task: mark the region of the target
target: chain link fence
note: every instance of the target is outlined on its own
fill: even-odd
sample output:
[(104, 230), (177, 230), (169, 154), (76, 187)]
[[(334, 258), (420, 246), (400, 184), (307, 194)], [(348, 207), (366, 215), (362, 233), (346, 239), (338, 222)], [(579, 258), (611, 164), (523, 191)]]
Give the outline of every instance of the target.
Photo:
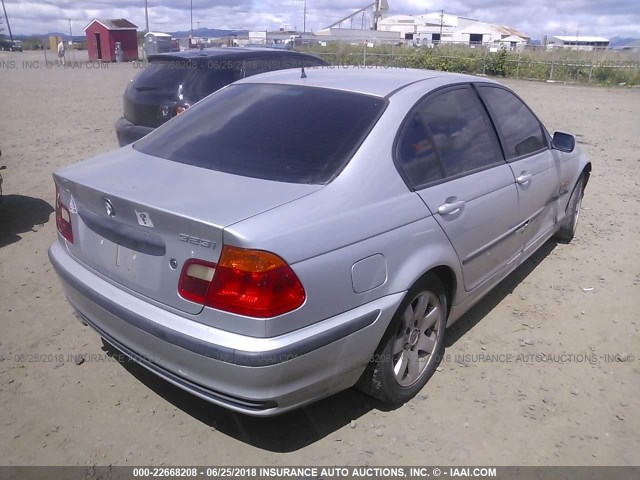
[(517, 48), (508, 48), (487, 44), (444, 44), (414, 47), (406, 45), (373, 45), (368, 43), (327, 42), (323, 45), (301, 46), (295, 49), (317, 55), (337, 67), (343, 66), (413, 68), (429, 69), (479, 75), (503, 76), (513, 78), (609, 85), (640, 85), (640, 48), (636, 47), (627, 49), (595, 48), (588, 50), (575, 50), (560, 47), (548, 48), (541, 46), (525, 46)]

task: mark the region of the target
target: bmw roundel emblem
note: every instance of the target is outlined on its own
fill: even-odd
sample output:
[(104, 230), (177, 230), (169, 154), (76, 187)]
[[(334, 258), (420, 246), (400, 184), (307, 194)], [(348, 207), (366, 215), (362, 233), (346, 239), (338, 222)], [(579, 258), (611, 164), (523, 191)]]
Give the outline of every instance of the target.
[(107, 215), (110, 217), (116, 216), (115, 215), (116, 213), (112, 203), (111, 202), (108, 198), (104, 198), (104, 202), (106, 210)]

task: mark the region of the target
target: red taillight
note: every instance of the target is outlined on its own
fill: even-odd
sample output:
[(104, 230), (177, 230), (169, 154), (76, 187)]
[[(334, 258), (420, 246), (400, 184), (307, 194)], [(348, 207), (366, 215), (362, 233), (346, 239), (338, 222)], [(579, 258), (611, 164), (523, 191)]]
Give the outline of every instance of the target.
[(306, 296), (303, 286), (291, 268), (278, 256), (269, 252), (242, 249), (230, 246), (224, 246), (218, 265), (194, 259), (185, 262), (179, 285), (180, 295), (189, 300), (222, 310), (251, 317), (266, 318), (283, 314), (296, 309), (304, 303)]
[(56, 185), (56, 225), (59, 233), (70, 243), (74, 243), (74, 239), (71, 221), (70, 211), (62, 204), (61, 197), (57, 184)]

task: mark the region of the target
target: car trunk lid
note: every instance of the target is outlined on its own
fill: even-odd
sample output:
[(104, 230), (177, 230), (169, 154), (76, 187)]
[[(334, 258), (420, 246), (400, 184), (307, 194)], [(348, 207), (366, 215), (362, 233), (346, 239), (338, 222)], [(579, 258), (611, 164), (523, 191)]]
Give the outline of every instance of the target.
[(71, 212), (74, 243), (66, 243), (70, 254), (104, 276), (132, 291), (169, 306), (191, 314), (200, 313), (202, 306), (180, 297), (177, 288), (182, 267), (188, 258), (197, 258), (215, 263), (220, 256), (223, 240), (223, 229), (227, 226), (311, 193), (322, 186), (284, 183), (239, 176), (191, 166), (150, 156), (126, 147), (63, 169), (53, 175), (61, 192), (62, 200)]

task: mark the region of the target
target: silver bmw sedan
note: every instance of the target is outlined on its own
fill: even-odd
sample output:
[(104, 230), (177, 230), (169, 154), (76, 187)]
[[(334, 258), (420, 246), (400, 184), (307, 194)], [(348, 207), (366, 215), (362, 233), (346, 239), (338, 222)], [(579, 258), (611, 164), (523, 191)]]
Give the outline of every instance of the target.
[(569, 133), (550, 134), (529, 107), (514, 92), (487, 78), (409, 69), (321, 68), (279, 71), (250, 77), (223, 88), (134, 144), (61, 169), (55, 173), (57, 240), (49, 250), (50, 259), (79, 318), (110, 344), (162, 378), (199, 397), (249, 415), (267, 416), (281, 413), (354, 386), (390, 404), (401, 405), (423, 388), (440, 361), (446, 329), (552, 236), (567, 242), (574, 237), (591, 165)]

